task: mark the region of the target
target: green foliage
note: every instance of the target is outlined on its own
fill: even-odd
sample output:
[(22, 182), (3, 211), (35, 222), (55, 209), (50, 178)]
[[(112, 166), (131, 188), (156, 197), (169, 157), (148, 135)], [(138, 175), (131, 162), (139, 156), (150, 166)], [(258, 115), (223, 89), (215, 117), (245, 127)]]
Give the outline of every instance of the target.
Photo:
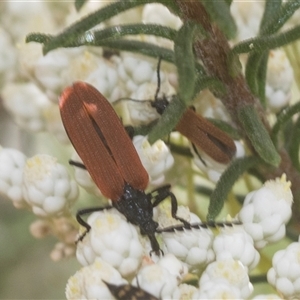
[(77, 38), (74, 43), (68, 45), (74, 47), (84, 45), (94, 45), (98, 46), (99, 44), (103, 45), (107, 41), (112, 41), (120, 38), (124, 36), (145, 34), (148, 35), (152, 35), (172, 40), (176, 37), (177, 31), (171, 28), (165, 26), (154, 24), (145, 24), (139, 23), (137, 24), (133, 24), (119, 25), (106, 28), (101, 30), (89, 31), (85, 32), (82, 36)]
[(300, 118), (298, 117), (297, 121), (294, 123), (290, 131), (290, 141), (291, 141), (288, 148), (288, 151), (294, 166), (298, 171), (299, 173), (300, 171), (299, 155), (300, 143)]
[(231, 53), (248, 53), (253, 52), (258, 53), (262, 53), (268, 50), (278, 48), (293, 42), (300, 38), (300, 26), (296, 26), (291, 29), (284, 32), (265, 36), (256, 37), (242, 42), (234, 46)]
[(210, 197), (210, 201), (207, 218), (207, 221), (213, 221), (217, 217), (221, 210), (228, 195), (231, 190), (233, 185), (239, 178), (244, 173), (251, 168), (255, 168), (260, 161), (257, 157), (245, 157), (238, 159), (234, 160), (223, 173)]
[(196, 79), (195, 60), (193, 52), (194, 35), (196, 30), (196, 24), (190, 22), (186, 22), (179, 30), (176, 38), (174, 41), (175, 63), (177, 68), (178, 79), (179, 93), (179, 99), (182, 100), (187, 106), (191, 101), (194, 94), (195, 84)]
[(265, 8), (264, 12), (260, 25), (260, 29), (263, 30), (271, 19), (278, 13), (282, 4), (282, 0), (266, 0), (265, 3)]
[(293, 116), (296, 114), (298, 114), (300, 111), (300, 102), (297, 102), (297, 103), (291, 106), (286, 108), (280, 112), (277, 116), (277, 120), (272, 129), (271, 137), (275, 146), (278, 146), (278, 141), (279, 137), (278, 136), (282, 131), (287, 122), (291, 121)]
[[(269, 35), (274, 33), (278, 31), (289, 19), (300, 6), (300, 1), (298, 0), (288, 0), (279, 7), (278, 3), (274, 3), (273, 5), (274, 11), (267, 14), (268, 18), (268, 20), (263, 21), (263, 27), (261, 27), (261, 35)], [(273, 0), (268, 0), (271, 1)], [(266, 6), (269, 7), (271, 6)]]
[(298, 39), (299, 37), (299, 26), (296, 27), (283, 33), (277, 33), (279, 30), (300, 6), (300, 0), (290, 0), (283, 4), (282, 4), (281, 0), (267, 0), (265, 6), (265, 10), (260, 26), (260, 31), (259, 36), (242, 42), (234, 46), (230, 55), (230, 57), (238, 53), (250, 53), (246, 66), (246, 80), (253, 94), (259, 97), (261, 102), (265, 107), (265, 93), (266, 71), (268, 60), (268, 51), (288, 44)]
[(280, 163), (280, 157), (268, 133), (257, 114), (256, 109), (252, 106), (245, 106), (238, 111), (238, 117), (243, 126), (243, 127), (253, 146), (259, 155), (263, 160), (271, 165), (276, 166)]
[(215, 77), (203, 76), (201, 74), (197, 76), (195, 84), (195, 88), (192, 98), (191, 96), (192, 99), (201, 91), (208, 88), (209, 89), (213, 91), (216, 94), (220, 96), (220, 95), (224, 95), (226, 93), (226, 89), (223, 83)]
[(230, 6), (228, 5), (228, 1), (224, 0), (212, 0), (208, 1), (204, 0), (201, 0), (201, 2), (210, 16), (213, 21), (217, 23), (219, 27), (223, 32), (228, 39), (233, 38), (234, 38), (235, 35), (237, 30), (235, 22), (230, 13)]
[(173, 101), (169, 104), (162, 116), (158, 121), (156, 125), (150, 132), (148, 136), (148, 139), (151, 144), (155, 142), (157, 140), (163, 137), (168, 135), (176, 126), (176, 125), (187, 107), (184, 104), (178, 97), (174, 97)]
[(206, 118), (217, 127), (221, 129), (224, 133), (225, 132), (235, 140), (237, 140), (241, 139), (241, 137), (240, 135), (234, 127), (230, 124), (222, 120), (218, 119)]

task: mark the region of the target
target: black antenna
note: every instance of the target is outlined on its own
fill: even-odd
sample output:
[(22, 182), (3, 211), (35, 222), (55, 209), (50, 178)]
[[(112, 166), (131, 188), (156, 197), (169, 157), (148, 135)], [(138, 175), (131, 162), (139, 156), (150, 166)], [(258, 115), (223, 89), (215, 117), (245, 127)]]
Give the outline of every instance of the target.
[(154, 100), (157, 101), (158, 99), (158, 94), (160, 90), (161, 85), (160, 70), (161, 63), (162, 59), (162, 57), (159, 57), (159, 58), (157, 66), (157, 88), (155, 94)]

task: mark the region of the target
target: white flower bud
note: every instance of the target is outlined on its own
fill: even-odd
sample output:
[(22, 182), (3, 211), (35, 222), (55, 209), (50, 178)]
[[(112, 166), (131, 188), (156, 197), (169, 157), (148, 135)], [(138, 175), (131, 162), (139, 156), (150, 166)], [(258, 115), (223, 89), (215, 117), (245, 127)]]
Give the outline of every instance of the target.
[(93, 213), (88, 218), (87, 222), (91, 227), (90, 232), (86, 235), (82, 241), (77, 243), (77, 258), (82, 265), (90, 264), (98, 257), (99, 257), (117, 269), (121, 273), (124, 278), (135, 274), (141, 263), (144, 252), (139, 236), (138, 228), (127, 222), (123, 215), (119, 213), (114, 209), (110, 209), (109, 211), (105, 210)]
[(150, 293), (158, 298), (167, 299), (171, 299), (171, 296), (176, 288), (178, 283), (176, 277), (170, 273), (167, 269), (157, 264), (152, 264), (142, 268), (132, 282), (133, 285), (138, 286), (144, 290)]
[(269, 107), (272, 111), (276, 112), (286, 106), (291, 98), (291, 89), (294, 78), (293, 70), (291, 65), (284, 50), (280, 49), (276, 50), (271, 50), (269, 54), (268, 66), (267, 66), (266, 89), (266, 96), (268, 101)]
[(268, 271), (267, 275), (267, 279), (270, 284), (286, 299), (300, 299), (300, 259), (299, 261), (300, 253), (300, 236), (299, 241), (290, 244), (286, 249), (277, 251), (273, 257), (272, 262), (272, 268)]
[(48, 216), (60, 215), (66, 212), (78, 197), (78, 187), (75, 181), (70, 179), (66, 169), (63, 165), (58, 164), (55, 158), (47, 155), (37, 155), (27, 160), (24, 170), (23, 185), (23, 190), (25, 201), (31, 206), (32, 210), (36, 215), (45, 217)]
[(26, 162), (26, 156), (22, 153), (20, 151), (8, 148), (2, 148), (0, 145), (0, 193), (4, 195), (10, 199), (13, 203), (16, 208), (27, 208), (28, 206), (24, 198), (22, 190), (23, 174), (24, 167)]
[(20, 83), (16, 84), (10, 83), (12, 84), (7, 84), (3, 90), (3, 102), (4, 106), (13, 116), (17, 124), (21, 127), (34, 132), (41, 131), (45, 130), (45, 123), (44, 114), (50, 106), (50, 103), (46, 96), (39, 90), (35, 84), (31, 83)]
[(115, 299), (111, 294), (105, 283), (101, 280), (117, 285), (124, 284), (128, 283), (121, 277), (120, 273), (109, 264), (102, 260), (97, 258), (93, 264), (88, 266), (84, 267), (78, 271), (68, 280), (66, 288), (66, 297), (68, 300), (87, 299), (104, 299), (111, 300)]
[[(54, 17), (53, 12), (49, 7), (47, 1), (25, 2), (5, 1), (5, 5), (3, 11), (1, 11), (1, 23), (5, 25), (8, 29), (14, 40), (17, 43), (24, 40), (26, 35), (31, 32), (35, 32), (39, 29), (39, 32), (44, 32), (48, 33), (57, 31), (57, 27), (55, 23), (56, 18)], [(23, 12), (26, 11), (26, 14)]]
[(46, 237), (48, 235), (50, 235), (51, 231), (51, 224), (48, 219), (39, 219), (35, 221), (30, 225), (30, 232), (34, 237), (38, 239)]
[(237, 288), (240, 292), (241, 298), (244, 299), (248, 298), (252, 292), (253, 287), (249, 280), (249, 277), (247, 273), (247, 268), (245, 268), (241, 262), (233, 259), (227, 259), (225, 260), (218, 260), (209, 264), (203, 273), (199, 281), (199, 285), (200, 289), (205, 286), (209, 282), (216, 282), (220, 283), (222, 282), (233, 287)]
[(201, 285), (199, 289), (194, 293), (192, 298), (190, 299), (206, 299), (206, 300), (210, 299), (215, 300), (215, 299), (222, 300), (229, 300), (237, 299), (241, 300), (242, 299), (241, 294), (241, 292), (238, 287), (235, 286), (222, 279), (213, 279), (215, 280), (208, 281), (202, 284)]
[[(190, 270), (197, 270), (201, 269), (214, 259), (214, 253), (212, 249), (213, 234), (211, 230), (202, 228), (200, 229), (195, 229), (171, 232), (163, 232), (162, 236), (164, 244), (163, 251), (172, 253), (180, 260), (187, 264)], [(165, 211), (161, 211), (159, 217), (158, 216), (160, 226), (164, 228), (180, 224), (182, 223), (171, 217), (171, 210), (169, 206)], [(195, 223), (201, 223), (200, 219), (194, 214), (184, 211), (183, 206), (179, 206), (177, 212), (177, 216), (181, 217), (192, 224)], [(162, 209), (161, 205), (160, 209)]]
[(113, 64), (109, 61), (105, 59), (101, 59), (97, 62), (98, 68), (94, 70), (88, 74), (84, 81), (91, 84), (97, 89), (111, 102), (113, 102), (118, 99), (124, 96), (124, 92), (121, 89), (119, 82), (119, 76), (116, 69), (116, 65)]
[(135, 136), (133, 139), (133, 143), (138, 153), (142, 163), (144, 167), (147, 171), (149, 175), (150, 179), (150, 183), (154, 185), (159, 185), (163, 183), (165, 178), (164, 174), (167, 170), (171, 168), (174, 162), (174, 159), (169, 149), (166, 145), (161, 139), (157, 141), (152, 145), (148, 142), (147, 137), (141, 136)]
[[(33, 70), (36, 79), (44, 89), (49, 99), (55, 103), (57, 103), (60, 95), (64, 88), (70, 85), (77, 80), (86, 80), (88, 77), (90, 81), (95, 83), (93, 77), (91, 74), (97, 70), (99, 65), (105, 66), (103, 58), (97, 56), (91, 52), (87, 51), (85, 47), (79, 47), (81, 48), (64, 49), (66, 48), (53, 50), (45, 56), (41, 56), (37, 60), (32, 62), (33, 66), (30, 66)], [(112, 81), (109, 86), (113, 85)], [(107, 79), (103, 81), (107, 83)], [(90, 79), (89, 76), (92, 76)], [(101, 87), (103, 87), (102, 83)]]
[[(155, 91), (157, 86), (157, 83), (146, 82), (138, 86), (136, 90), (131, 94), (128, 100), (126, 99), (123, 100), (123, 104), (128, 112), (129, 117), (131, 125), (137, 125), (148, 124), (153, 121), (159, 118), (161, 116), (157, 112), (155, 108), (152, 107), (150, 101), (154, 100)], [(138, 100), (136, 101), (131, 101), (130, 99)]]
[(79, 225), (75, 222), (71, 216), (62, 216), (64, 217), (53, 218), (55, 217), (44, 219), (39, 219), (33, 222), (30, 226), (30, 231), (32, 235), (36, 238), (43, 238), (48, 235), (52, 235), (59, 239), (63, 244), (65, 248), (72, 249), (72, 253), (76, 252), (75, 251), (75, 243), (78, 232)]
[[(144, 83), (149, 82), (156, 83), (157, 79), (156, 69), (156, 65), (145, 60), (139, 59), (122, 53), (122, 61), (118, 65), (118, 73), (121, 79), (125, 84), (127, 90), (131, 93), (137, 90), (140, 85)], [(153, 95), (156, 93), (154, 89)]]
[[(137, 85), (146, 82), (153, 80), (155, 75), (155, 68), (152, 63), (150, 63), (145, 60), (141, 60), (134, 58), (128, 59), (128, 57), (124, 57), (124, 64), (126, 69), (129, 73), (130, 74), (132, 79)], [(132, 65), (132, 61), (134, 62)]]
[(243, 223), (244, 228), (247, 233), (251, 235), (257, 248), (262, 248), (269, 242), (274, 242), (282, 239), (285, 235), (285, 225), (289, 220), (291, 216), (291, 207), (293, 200), (293, 196), (290, 187), (291, 183), (286, 180), (286, 176), (284, 173), (281, 178), (267, 181), (262, 188), (251, 192), (246, 196), (243, 206), (238, 215), (239, 220)]
[(67, 244), (63, 243), (59, 242), (61, 243), (56, 243), (56, 244), (50, 255), (51, 259), (56, 262), (60, 261), (63, 259), (73, 257), (75, 253), (75, 248), (74, 244), (72, 245)]
[(186, 265), (176, 258), (173, 254), (169, 253), (161, 257), (157, 263), (160, 266), (168, 270), (171, 274), (177, 278), (178, 282), (182, 282), (181, 281), (188, 272), (188, 269)]
[(235, 226), (231, 227), (226, 227), (221, 229), (221, 233), (214, 238), (213, 245), (213, 249), (216, 255), (216, 260), (221, 260), (227, 258), (232, 258), (241, 261), (245, 267), (246, 267), (250, 270), (254, 269), (257, 265), (260, 257), (258, 251), (254, 247), (253, 239), (251, 237), (241, 226)]
[[(183, 283), (185, 284), (180, 284), (180, 285), (176, 287), (172, 295), (172, 299), (184, 300), (185, 299), (192, 299), (193, 295), (199, 290), (194, 286), (187, 284)], [(199, 299), (201, 298), (196, 298)]]

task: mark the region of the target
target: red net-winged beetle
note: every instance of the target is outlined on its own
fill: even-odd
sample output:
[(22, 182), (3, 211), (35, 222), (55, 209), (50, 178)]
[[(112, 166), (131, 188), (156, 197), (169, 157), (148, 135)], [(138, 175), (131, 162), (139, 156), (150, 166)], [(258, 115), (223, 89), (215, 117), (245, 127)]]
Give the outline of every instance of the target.
[(63, 124), (71, 142), (84, 163), (74, 164), (87, 170), (104, 196), (112, 200), (112, 206), (94, 207), (80, 210), (77, 214), (77, 221), (89, 231), (91, 227), (83, 220), (82, 216), (89, 213), (114, 207), (125, 216), (129, 222), (139, 227), (142, 235), (148, 236), (153, 252), (157, 253), (161, 252), (160, 248), (155, 236), (159, 224), (153, 220), (153, 208), (169, 196), (171, 200), (171, 212), (173, 217), (181, 222), (188, 228), (191, 224), (176, 216), (177, 208), (177, 201), (175, 196), (170, 190), (170, 184), (160, 187), (149, 193), (144, 193), (148, 183), (148, 175), (142, 164), (130, 138), (113, 108), (104, 96), (92, 86), (83, 82), (76, 82), (71, 86), (66, 88), (60, 97), (59, 106)]

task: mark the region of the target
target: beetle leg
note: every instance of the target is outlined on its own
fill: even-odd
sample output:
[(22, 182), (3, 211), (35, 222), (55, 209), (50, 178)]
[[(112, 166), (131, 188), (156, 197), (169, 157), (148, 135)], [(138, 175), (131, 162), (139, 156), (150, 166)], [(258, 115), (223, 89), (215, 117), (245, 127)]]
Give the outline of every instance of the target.
[(71, 165), (82, 169), (87, 170), (84, 164), (83, 163), (71, 160), (69, 160), (69, 164)]
[(178, 220), (184, 224), (184, 226), (190, 227), (190, 223), (183, 219), (177, 216), (177, 211), (178, 205), (177, 200), (175, 196), (170, 190), (171, 185), (166, 185), (161, 187), (160, 187), (151, 192), (151, 194), (153, 193), (157, 193), (157, 195), (153, 197), (154, 201), (152, 204), (153, 207), (156, 207), (158, 205), (168, 197), (170, 197), (171, 201), (171, 214), (174, 219)]
[(76, 242), (82, 241), (86, 234), (90, 231), (91, 227), (82, 217), (82, 216), (93, 213), (94, 212), (100, 211), (108, 209), (110, 209), (113, 207), (110, 205), (102, 207), (94, 207), (82, 209), (77, 212), (76, 216), (77, 222), (81, 225), (86, 228), (85, 232), (81, 235), (79, 237)]

